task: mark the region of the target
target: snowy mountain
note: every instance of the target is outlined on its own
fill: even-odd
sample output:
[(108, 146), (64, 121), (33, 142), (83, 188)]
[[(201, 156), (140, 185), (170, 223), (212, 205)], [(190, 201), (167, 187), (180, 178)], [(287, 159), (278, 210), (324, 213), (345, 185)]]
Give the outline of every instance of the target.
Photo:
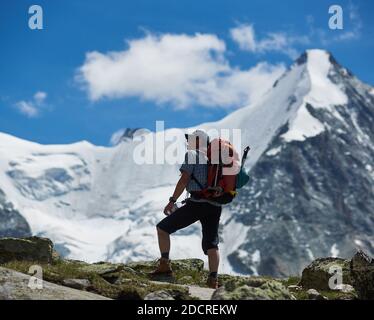
[(261, 104), (261, 109), (268, 105), (279, 110), (277, 90), (286, 91), (291, 74), (300, 70), (299, 79), (293, 90), (287, 92), (289, 105), (280, 99), (281, 106), (293, 111), (287, 122), (280, 126), (251, 170), (251, 180), (245, 191), (240, 193), (236, 203), (232, 207), (232, 222), (227, 223), (229, 229), (230, 224), (240, 225), (245, 234), (239, 241), (234, 250), (227, 257), (236, 272), (266, 274), (281, 276), (299, 273), (302, 267), (314, 259), (328, 255), (346, 257), (352, 254), (357, 247), (374, 254), (374, 174), (372, 165), (374, 157), (374, 100), (371, 87), (364, 84), (354, 77), (349, 71), (337, 64), (333, 57), (325, 52), (313, 50), (300, 57), (288, 73), (281, 78)]
[[(329, 53), (321, 50), (309, 50), (298, 59), (270, 90), (252, 105), (237, 110), (218, 122), (203, 124), (197, 127), (208, 130), (241, 129), (241, 146), (250, 145), (252, 149), (246, 165), (251, 173), (252, 180), (240, 193), (235, 202), (224, 210), (221, 231), (222, 271), (235, 273), (283, 275), (299, 273), (306, 263), (319, 256), (333, 255), (350, 256), (356, 245), (374, 254), (374, 192), (372, 160), (374, 153), (374, 101), (373, 88), (361, 82), (347, 70), (339, 65)], [(157, 164), (137, 164), (133, 156), (137, 151), (138, 143), (132, 139), (138, 133), (126, 129), (114, 147), (104, 148), (81, 142), (69, 145), (41, 145), (0, 133), (0, 191), (0, 222), (9, 220), (10, 215), (13, 222), (0, 229), (2, 235), (21, 235), (31, 233), (52, 238), (61, 253), (75, 259), (91, 261), (103, 260), (122, 261), (156, 258), (158, 253), (155, 225), (163, 217), (162, 210), (178, 178), (178, 164), (161, 164), (165, 149), (156, 149), (151, 155)], [(200, 226), (197, 224), (173, 235), (172, 258), (193, 257), (204, 258), (200, 246)], [(173, 135), (180, 137), (177, 141), (165, 143), (166, 147), (176, 143), (184, 151), (184, 132), (188, 130), (170, 129), (163, 132), (151, 133), (140, 132), (138, 136), (147, 136), (155, 146), (164, 136)]]

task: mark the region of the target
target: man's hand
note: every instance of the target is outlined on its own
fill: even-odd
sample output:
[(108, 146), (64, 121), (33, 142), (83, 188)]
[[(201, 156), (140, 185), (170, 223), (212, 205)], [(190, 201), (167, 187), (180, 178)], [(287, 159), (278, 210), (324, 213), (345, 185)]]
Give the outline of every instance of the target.
[[(190, 177), (189, 173), (185, 171), (183, 171), (179, 180), (175, 188), (172, 198), (176, 201), (183, 192), (187, 185), (189, 181)], [(164, 209), (164, 213), (165, 215), (169, 215), (173, 210), (174, 202), (170, 201)]]
[(174, 203), (173, 202), (169, 202), (164, 209), (164, 214), (166, 215), (170, 215), (172, 212), (174, 205)]

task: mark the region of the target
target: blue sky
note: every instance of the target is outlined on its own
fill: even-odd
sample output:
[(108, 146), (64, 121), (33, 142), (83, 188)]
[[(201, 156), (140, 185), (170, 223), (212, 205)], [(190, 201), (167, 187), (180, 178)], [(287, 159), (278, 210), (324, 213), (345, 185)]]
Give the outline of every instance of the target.
[[(165, 1), (75, 0), (35, 1), (17, 0), (4, 2), (0, 11), (0, 131), (42, 143), (67, 143), (84, 140), (101, 145), (108, 145), (111, 135), (119, 129), (143, 127), (154, 130), (156, 120), (165, 120), (166, 127), (186, 127), (221, 118), (233, 110), (253, 101), (296, 56), (307, 48), (322, 48), (331, 51), (338, 61), (367, 83), (374, 85), (373, 55), (374, 44), (373, 1), (244, 1), (194, 0)], [(43, 8), (44, 30), (31, 30), (28, 26), (28, 8), (36, 3)], [(328, 9), (331, 4), (339, 4), (343, 9), (344, 30), (330, 30)]]

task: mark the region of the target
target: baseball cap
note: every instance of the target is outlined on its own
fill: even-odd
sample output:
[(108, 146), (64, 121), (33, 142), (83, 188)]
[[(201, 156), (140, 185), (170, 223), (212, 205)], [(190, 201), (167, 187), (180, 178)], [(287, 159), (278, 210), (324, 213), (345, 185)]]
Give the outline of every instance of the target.
[(205, 131), (198, 129), (193, 132), (194, 133), (189, 134), (185, 134), (185, 138), (188, 140), (189, 137), (193, 137), (194, 138), (198, 137), (199, 139), (199, 141), (207, 141), (209, 144), (209, 138), (208, 134)]

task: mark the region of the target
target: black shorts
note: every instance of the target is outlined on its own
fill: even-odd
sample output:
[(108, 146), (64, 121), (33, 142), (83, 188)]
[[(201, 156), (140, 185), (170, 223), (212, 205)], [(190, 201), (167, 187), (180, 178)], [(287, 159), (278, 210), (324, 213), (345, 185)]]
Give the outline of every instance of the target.
[(187, 203), (165, 218), (158, 223), (157, 227), (169, 234), (173, 233), (188, 226), (197, 221), (200, 221), (202, 226), (202, 248), (205, 254), (207, 254), (207, 249), (218, 248), (219, 239), (218, 234), (219, 223), (222, 207), (213, 205), (205, 202), (201, 202), (187, 201)]

